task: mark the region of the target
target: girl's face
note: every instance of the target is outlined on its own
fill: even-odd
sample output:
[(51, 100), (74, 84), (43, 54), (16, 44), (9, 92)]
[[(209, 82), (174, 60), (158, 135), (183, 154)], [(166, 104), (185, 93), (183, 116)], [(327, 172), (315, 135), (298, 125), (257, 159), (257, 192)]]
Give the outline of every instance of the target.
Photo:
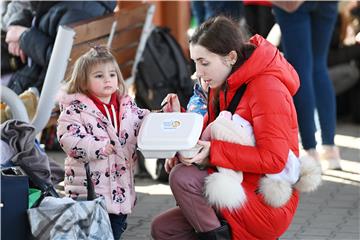
[(190, 44), (190, 57), (194, 60), (196, 68), (196, 76), (201, 79), (203, 83), (211, 88), (217, 88), (221, 86), (226, 80), (232, 69), (232, 65), (228, 64), (227, 57), (221, 56), (216, 54), (209, 51), (204, 47), (200, 45), (195, 44)]
[(94, 67), (90, 69), (88, 81), (88, 88), (89, 92), (100, 99), (103, 103), (109, 103), (111, 96), (118, 88), (118, 77), (113, 63), (103, 63), (95, 65)]

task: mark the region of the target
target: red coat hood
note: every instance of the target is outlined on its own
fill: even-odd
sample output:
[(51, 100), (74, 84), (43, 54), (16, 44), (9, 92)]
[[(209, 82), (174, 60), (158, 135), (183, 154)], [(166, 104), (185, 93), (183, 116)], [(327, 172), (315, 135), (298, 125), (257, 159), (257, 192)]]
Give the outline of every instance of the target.
[(300, 85), (300, 83), (298, 75), (294, 68), (287, 61), (276, 47), (259, 35), (255, 35), (250, 39), (250, 43), (256, 46), (256, 48), (250, 57), (237, 71), (230, 75), (228, 79), (228, 84), (230, 91), (235, 90), (243, 84), (246, 83), (246, 84), (253, 80), (258, 75), (270, 75), (274, 76), (280, 80), (287, 88), (292, 96), (296, 93)]

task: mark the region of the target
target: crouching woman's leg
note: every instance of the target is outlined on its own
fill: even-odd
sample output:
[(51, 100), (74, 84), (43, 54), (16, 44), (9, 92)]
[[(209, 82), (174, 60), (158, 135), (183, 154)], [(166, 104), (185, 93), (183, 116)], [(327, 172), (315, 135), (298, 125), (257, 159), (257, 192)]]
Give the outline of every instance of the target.
[(207, 171), (202, 171), (194, 166), (186, 166), (182, 164), (179, 164), (172, 169), (169, 178), (170, 186), (179, 207), (170, 210), (157, 216), (152, 223), (152, 235), (156, 240), (167, 239), (230, 239), (230, 232), (227, 224), (221, 224), (215, 211), (207, 202), (203, 195), (204, 181), (205, 177), (208, 176)]
[(193, 228), (189, 223), (183, 214), (179, 207), (175, 207), (164, 212), (154, 218), (151, 224), (151, 233), (152, 237), (156, 240), (185, 240), (183, 239), (192, 240), (197, 240), (196, 234)]

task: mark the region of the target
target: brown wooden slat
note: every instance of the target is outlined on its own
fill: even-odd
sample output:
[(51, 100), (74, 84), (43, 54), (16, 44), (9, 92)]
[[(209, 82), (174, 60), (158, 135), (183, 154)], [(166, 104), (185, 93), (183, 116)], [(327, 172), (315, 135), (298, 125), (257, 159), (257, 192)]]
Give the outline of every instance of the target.
[(134, 46), (129, 48), (123, 49), (113, 50), (113, 53), (119, 65), (121, 65), (129, 61), (133, 61), (135, 58), (137, 47), (139, 45), (132, 45)]
[[(118, 33), (115, 34), (112, 42), (111, 49), (115, 49), (126, 48), (133, 45), (139, 41), (141, 36), (142, 28), (138, 28), (128, 31), (122, 31)], [(104, 45), (106, 44), (108, 40), (108, 36), (89, 42), (83, 42), (73, 46), (73, 48), (70, 56), (71, 60), (76, 59), (83, 53), (89, 50), (90, 47), (94, 45)]]
[(144, 5), (136, 9), (131, 10), (125, 10), (115, 13), (99, 18), (86, 22), (87, 21), (81, 22), (75, 25), (70, 25), (76, 33), (74, 44), (78, 44), (79, 42), (90, 41), (95, 38), (95, 39), (101, 36), (105, 36), (109, 34), (114, 21), (117, 21), (116, 31), (120, 31), (127, 28), (134, 26), (145, 21), (148, 7), (145, 3)]
[(103, 38), (101, 39), (97, 39), (99, 40), (90, 43), (88, 42), (84, 42), (74, 46), (73, 47), (71, 51), (70, 58), (70, 62), (76, 62), (74, 61), (84, 53), (88, 51), (92, 45), (105, 45), (107, 42), (107, 38)]
[[(137, 29), (133, 31), (125, 31), (118, 34), (114, 36), (112, 47), (112, 52), (122, 52), (115, 55), (119, 64), (121, 64), (129, 60), (133, 60), (135, 57), (139, 39), (140, 39), (142, 29)], [(90, 44), (86, 42), (74, 46), (71, 52), (70, 61), (70, 65), (74, 64), (76, 59), (84, 53), (89, 50)], [(90, 43), (91, 45), (96, 44), (100, 45), (101, 44), (107, 44), (107, 38), (103, 38), (98, 40)]]
[(124, 80), (131, 76), (132, 64), (124, 66), (120, 66), (120, 69), (122, 73)]
[(126, 46), (131, 44), (135, 42), (139, 42), (140, 40), (141, 35), (143, 26), (137, 26), (137, 27), (130, 30), (124, 31), (119, 32), (115, 34), (112, 43), (112, 49), (124, 48), (125, 47), (126, 49)]
[(73, 48), (70, 55), (70, 59), (71, 61), (75, 61), (81, 55), (89, 50), (90, 50), (91, 46), (98, 45), (106, 45), (107, 41), (107, 38), (104, 38), (100, 39), (96, 40), (98, 41), (90, 42), (84, 42), (80, 44), (73, 46)]

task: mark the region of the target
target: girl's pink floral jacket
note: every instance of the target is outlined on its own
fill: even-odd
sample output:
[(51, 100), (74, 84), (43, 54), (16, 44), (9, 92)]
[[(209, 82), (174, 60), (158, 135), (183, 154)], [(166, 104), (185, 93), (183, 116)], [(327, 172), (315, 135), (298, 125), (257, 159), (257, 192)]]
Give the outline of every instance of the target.
[[(118, 134), (108, 120), (99, 110), (90, 98), (83, 94), (78, 93), (74, 94), (67, 94), (63, 92), (59, 97), (60, 108), (61, 112), (58, 122), (57, 136), (61, 145), (67, 156), (65, 163), (65, 191), (67, 196), (74, 198), (86, 198), (87, 194), (86, 181), (86, 174), (84, 166), (84, 162), (89, 162), (92, 181), (95, 187), (95, 191), (97, 195), (102, 195), (105, 199), (108, 212), (116, 214), (120, 213), (125, 214), (131, 213), (136, 198), (134, 186), (134, 167), (137, 159), (136, 154), (136, 145), (138, 132), (143, 119), (148, 111), (137, 107), (132, 98), (127, 95), (123, 96), (118, 95), (120, 107), (119, 113), (120, 125)], [(103, 147), (109, 143), (115, 145), (116, 153), (106, 157), (103, 153)]]

